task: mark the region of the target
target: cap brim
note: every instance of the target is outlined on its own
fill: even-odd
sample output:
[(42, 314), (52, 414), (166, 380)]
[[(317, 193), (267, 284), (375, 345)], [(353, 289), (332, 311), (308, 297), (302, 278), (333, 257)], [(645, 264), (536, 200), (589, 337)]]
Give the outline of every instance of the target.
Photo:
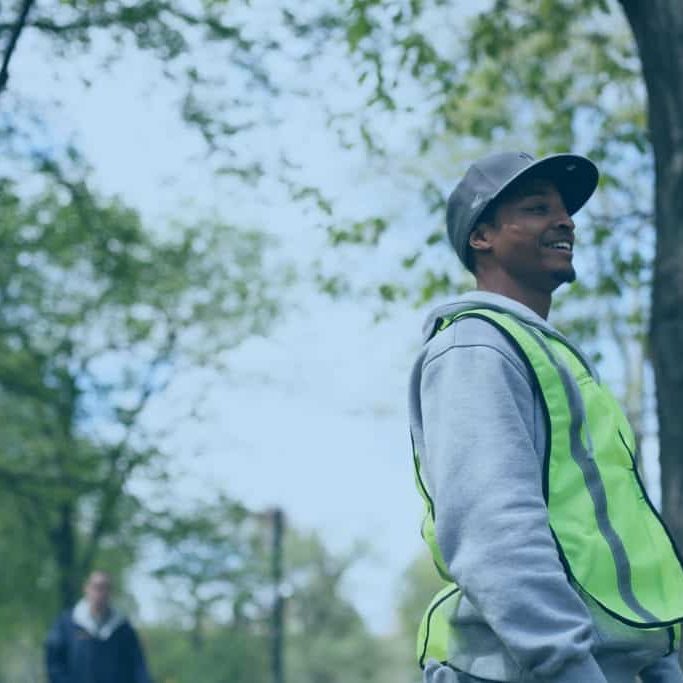
[(505, 191), (521, 180), (533, 177), (546, 178), (554, 182), (563, 198), (567, 211), (571, 216), (575, 213), (585, 204), (595, 191), (599, 178), (599, 173), (595, 164), (587, 158), (579, 155), (569, 154), (556, 154), (545, 157), (534, 162), (517, 173), (505, 184), (489, 202), (494, 201)]

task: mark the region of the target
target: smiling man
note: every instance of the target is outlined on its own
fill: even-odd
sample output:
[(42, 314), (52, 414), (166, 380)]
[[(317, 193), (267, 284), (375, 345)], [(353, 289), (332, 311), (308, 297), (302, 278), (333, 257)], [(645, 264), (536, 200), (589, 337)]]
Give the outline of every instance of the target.
[(537, 160), (523, 152), (491, 155), (473, 164), (449, 198), (447, 216), (448, 237), (462, 263), (476, 276), (477, 290), (433, 311), (424, 326), (424, 345), (411, 375), (410, 416), (416, 479), (427, 508), (422, 531), (445, 585), (427, 608), (419, 631), (417, 656), (427, 683), (461, 683), (466, 681), (620, 683), (683, 683), (677, 656), (683, 612), (683, 568), (679, 554), (644, 489), (636, 467), (636, 443), (627, 419), (585, 355), (547, 322), (554, 290), (576, 278), (573, 260), (575, 226), (572, 217), (594, 193), (599, 173), (590, 159), (563, 153)]

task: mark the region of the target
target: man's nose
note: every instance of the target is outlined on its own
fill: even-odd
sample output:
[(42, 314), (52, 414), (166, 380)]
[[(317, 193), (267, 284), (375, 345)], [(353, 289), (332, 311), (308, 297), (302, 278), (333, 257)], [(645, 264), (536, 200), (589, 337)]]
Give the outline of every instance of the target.
[(556, 227), (561, 227), (569, 230), (573, 232), (575, 228), (575, 224), (572, 218), (565, 209), (563, 210), (557, 219)]

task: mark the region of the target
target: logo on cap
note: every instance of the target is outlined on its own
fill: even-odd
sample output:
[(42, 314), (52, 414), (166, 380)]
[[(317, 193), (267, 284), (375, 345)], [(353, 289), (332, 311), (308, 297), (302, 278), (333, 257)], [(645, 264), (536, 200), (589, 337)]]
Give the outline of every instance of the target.
[(471, 209), (475, 209), (480, 205), (482, 204), (485, 199), (481, 194), (477, 193), (474, 198), (471, 204)]

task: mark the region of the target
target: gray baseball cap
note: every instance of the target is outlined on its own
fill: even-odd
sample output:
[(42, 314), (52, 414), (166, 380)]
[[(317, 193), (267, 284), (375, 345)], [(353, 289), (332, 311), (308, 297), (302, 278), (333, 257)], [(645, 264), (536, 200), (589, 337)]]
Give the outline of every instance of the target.
[(573, 154), (553, 154), (537, 160), (526, 152), (507, 152), (488, 156), (473, 163), (449, 197), (447, 205), (447, 228), (449, 240), (460, 259), (467, 268), (472, 269), (468, 259), (469, 237), (478, 220), (486, 208), (516, 181), (522, 178), (537, 177), (546, 178), (554, 182), (563, 198), (568, 213), (572, 215), (584, 205), (597, 187), (599, 172), (594, 163), (585, 157)]

